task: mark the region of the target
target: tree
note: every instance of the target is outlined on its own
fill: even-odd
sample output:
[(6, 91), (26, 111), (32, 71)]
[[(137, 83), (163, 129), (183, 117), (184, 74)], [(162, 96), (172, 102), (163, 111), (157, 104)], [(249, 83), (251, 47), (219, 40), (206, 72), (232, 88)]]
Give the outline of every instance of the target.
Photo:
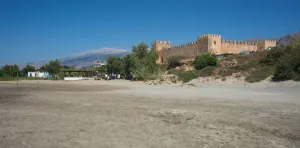
[(41, 67), (40, 67), (39, 71), (42, 72), (46, 72), (47, 71), (44, 65)]
[(122, 60), (119, 58), (114, 56), (110, 56), (107, 61), (107, 70), (108, 74), (112, 75), (113, 74), (120, 74), (122, 70)]
[(139, 44), (137, 45), (139, 46), (135, 46), (135, 44), (132, 48), (132, 51), (135, 56), (139, 59), (142, 59), (147, 56), (148, 52), (148, 45), (146, 43), (142, 42)]
[(103, 65), (98, 68), (100, 69), (98, 69), (101, 74), (107, 74), (107, 65)]
[(31, 72), (36, 71), (35, 67), (34, 67), (30, 65), (25, 65), (27, 66), (23, 68), (21, 72), (22, 75), (25, 76), (29, 73), (27, 72)]
[(144, 80), (148, 78), (157, 75), (159, 72), (160, 74), (160, 69), (158, 65), (157, 66), (156, 61), (159, 55), (157, 51), (154, 49), (148, 50), (148, 45), (142, 42), (137, 46), (133, 46), (132, 53), (133, 60), (134, 66), (132, 67), (134, 67), (131, 71), (132, 76), (139, 80)]
[(45, 64), (45, 68), (48, 73), (55, 77), (56, 80), (57, 78), (57, 74), (60, 72), (61, 64), (57, 59), (54, 61), (49, 61), (49, 63), (47, 64)]
[(157, 73), (158, 68), (158, 64), (157, 66), (156, 61), (158, 58), (159, 54), (155, 49), (151, 49), (150, 51), (145, 58), (146, 62), (145, 61), (149, 73), (154, 74), (156, 71)]
[(123, 66), (124, 74), (127, 79), (130, 79), (132, 77), (131, 74), (131, 73), (133, 69), (135, 64), (134, 65), (134, 60), (132, 55), (129, 54), (125, 56), (123, 60)]
[(4, 76), (11, 76), (16, 77), (18, 72), (19, 72), (19, 66), (15, 64), (13, 65), (6, 65), (2, 67), (2, 72)]

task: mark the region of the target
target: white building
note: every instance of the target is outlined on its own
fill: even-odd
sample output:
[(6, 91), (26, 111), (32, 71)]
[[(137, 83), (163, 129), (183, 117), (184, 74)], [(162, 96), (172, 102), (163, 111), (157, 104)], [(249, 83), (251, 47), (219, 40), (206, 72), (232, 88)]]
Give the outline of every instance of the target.
[(37, 71), (35, 72), (28, 72), (28, 77), (33, 77), (44, 78), (48, 78), (52, 76), (50, 74), (46, 72), (41, 72)]
[(105, 63), (98, 62), (92, 65), (95, 67), (100, 67), (106, 65)]

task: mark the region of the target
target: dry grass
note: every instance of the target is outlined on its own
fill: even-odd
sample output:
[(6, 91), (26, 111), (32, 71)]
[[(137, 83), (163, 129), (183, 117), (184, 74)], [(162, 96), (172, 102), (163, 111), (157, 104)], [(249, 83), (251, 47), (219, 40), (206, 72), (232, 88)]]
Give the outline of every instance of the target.
[(267, 78), (273, 74), (273, 69), (275, 68), (268, 66), (263, 66), (260, 64), (260, 60), (264, 58), (266, 56), (267, 52), (268, 51), (259, 51), (261, 52), (256, 52), (249, 54), (239, 54), (230, 56), (221, 60), (220, 63), (229, 63), (231, 64), (226, 64), (220, 65), (216, 68), (213, 71), (215, 76), (223, 79), (222, 80), (222, 81), (226, 81), (226, 77), (231, 76), (236, 73), (235, 78), (239, 78), (245, 75), (246, 79), (244, 79), (248, 82), (255, 83), (253, 82), (258, 82)]
[(264, 80), (273, 74), (274, 68), (272, 67), (262, 66), (264, 67), (260, 67), (255, 70), (248, 75), (245, 79), (245, 81), (252, 83), (256, 82), (260, 82), (260, 81)]

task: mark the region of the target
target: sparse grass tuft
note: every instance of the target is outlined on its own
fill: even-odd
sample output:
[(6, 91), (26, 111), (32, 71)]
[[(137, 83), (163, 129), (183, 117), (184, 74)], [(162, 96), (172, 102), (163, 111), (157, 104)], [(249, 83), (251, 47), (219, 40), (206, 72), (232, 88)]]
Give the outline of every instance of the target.
[(216, 68), (217, 67), (209, 66), (207, 67), (206, 67), (199, 71), (198, 76), (201, 77), (207, 77), (212, 76), (216, 73), (214, 72)]
[(188, 82), (193, 79), (197, 78), (198, 73), (199, 71), (197, 70), (185, 71), (182, 69), (178, 69), (172, 68), (174, 69), (170, 69), (168, 72), (169, 74), (173, 74), (178, 76), (179, 80), (183, 81), (184, 83)]
[(261, 67), (260, 67), (255, 70), (248, 75), (245, 79), (245, 81), (250, 83), (259, 82), (266, 79), (267, 78), (273, 74), (274, 70), (274, 68), (273, 67), (263, 66)]
[(197, 78), (197, 75), (198, 71), (196, 70), (190, 70), (192, 71), (187, 71), (182, 73), (178, 75), (179, 79), (183, 81), (185, 83), (191, 81), (193, 79)]

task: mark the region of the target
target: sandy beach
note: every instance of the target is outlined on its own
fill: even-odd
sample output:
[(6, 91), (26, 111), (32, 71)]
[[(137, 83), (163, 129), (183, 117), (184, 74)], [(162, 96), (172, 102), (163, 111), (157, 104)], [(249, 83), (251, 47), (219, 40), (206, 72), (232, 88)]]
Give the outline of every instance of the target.
[(15, 82), (0, 82), (0, 148), (51, 148), (55, 147), (66, 148), (92, 148), (96, 147), (107, 148), (169, 148), (192, 148), (197, 147), (212, 148), (255, 148), (259, 147), (266, 148), (293, 148), (300, 147), (300, 83), (290, 81), (279, 83), (266, 82), (251, 84), (210, 84), (200, 83), (192, 87), (172, 85), (148, 85), (142, 82), (132, 82), (123, 80), (101, 81), (35, 81), (20, 81), (18, 88)]

